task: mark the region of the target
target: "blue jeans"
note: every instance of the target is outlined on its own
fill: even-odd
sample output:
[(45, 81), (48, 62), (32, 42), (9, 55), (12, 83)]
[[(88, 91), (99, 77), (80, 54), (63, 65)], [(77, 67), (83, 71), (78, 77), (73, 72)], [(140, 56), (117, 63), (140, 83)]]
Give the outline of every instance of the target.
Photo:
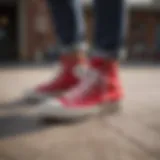
[[(123, 23), (124, 25), (124, 1), (122, 0), (94, 0), (94, 15), (95, 19), (94, 34), (93, 44), (94, 48), (94, 55), (99, 56), (105, 57), (116, 58), (118, 57), (118, 51), (124, 40)], [(85, 41), (85, 27), (84, 23), (82, 7), (81, 0), (48, 0), (49, 6), (53, 15), (54, 23), (55, 24), (57, 33), (59, 37), (60, 42), (64, 48), (66, 48), (70, 49), (73, 47), (77, 46)]]

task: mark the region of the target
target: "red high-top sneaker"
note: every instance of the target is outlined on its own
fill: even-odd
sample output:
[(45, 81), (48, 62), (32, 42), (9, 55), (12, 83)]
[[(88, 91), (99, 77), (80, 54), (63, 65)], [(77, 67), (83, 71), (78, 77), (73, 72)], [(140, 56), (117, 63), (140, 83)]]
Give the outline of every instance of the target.
[(58, 98), (52, 98), (47, 100), (36, 109), (36, 111), (40, 117), (45, 118), (78, 118), (89, 115), (93, 115), (100, 112), (104, 110), (110, 111), (114, 111), (115, 107), (117, 107), (118, 102), (121, 100), (122, 96), (119, 80), (117, 72), (117, 65), (113, 62), (109, 62), (109, 60), (106, 64), (103, 60), (99, 59), (94, 59), (92, 62), (92, 66), (90, 67), (86, 73), (82, 74), (81, 81), (73, 88)]
[(75, 56), (64, 56), (62, 57), (61, 58), (61, 67), (62, 65), (61, 71), (58, 76), (54, 79), (50, 81), (47, 83), (41, 84), (34, 89), (30, 91), (29, 92), (26, 97), (27, 97), (28, 100), (33, 101), (43, 100), (49, 96), (54, 95), (60, 92), (62, 92), (70, 88), (75, 85), (79, 81), (78, 77), (74, 74), (73, 73), (74, 67), (78, 65), (85, 65), (85, 64), (84, 60), (79, 58)]
[(100, 68), (98, 69), (102, 71), (101, 72), (104, 78), (105, 82), (107, 85), (107, 91), (109, 91), (105, 93), (104, 99), (107, 99), (112, 102), (116, 102), (121, 100), (123, 96), (123, 92), (119, 76), (119, 69), (118, 62), (114, 60), (105, 60), (105, 63), (103, 67), (101, 64), (104, 63), (104, 61), (100, 59), (97, 59), (93, 60), (93, 63), (98, 64), (96, 65), (97, 67), (95, 68)]

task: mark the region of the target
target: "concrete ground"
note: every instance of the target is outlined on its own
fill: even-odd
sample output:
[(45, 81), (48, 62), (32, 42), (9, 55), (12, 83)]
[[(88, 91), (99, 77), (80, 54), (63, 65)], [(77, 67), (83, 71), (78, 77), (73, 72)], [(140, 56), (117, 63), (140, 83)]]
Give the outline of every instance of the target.
[(36, 84), (51, 77), (51, 73), (53, 73), (53, 69), (43, 68), (12, 68), (0, 69), (0, 160), (159, 160), (160, 158), (160, 67), (125, 67), (121, 68), (121, 75), (126, 95), (121, 112), (112, 116), (96, 117), (90, 119), (86, 121), (73, 124), (69, 124), (54, 122), (50, 124), (43, 123), (37, 119), (28, 115), (26, 110), (31, 110), (33, 106), (28, 106), (24, 104), (17, 104), (13, 101), (20, 98), (26, 88), (31, 88)]

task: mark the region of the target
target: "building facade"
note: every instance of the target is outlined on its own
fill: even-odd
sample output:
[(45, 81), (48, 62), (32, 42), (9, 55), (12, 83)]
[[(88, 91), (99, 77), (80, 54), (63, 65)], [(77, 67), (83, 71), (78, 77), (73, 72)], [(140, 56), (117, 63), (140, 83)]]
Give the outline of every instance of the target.
[(127, 41), (126, 45), (128, 49), (128, 58), (130, 59), (149, 60), (160, 60), (160, 7), (157, 3), (144, 6), (146, 5), (138, 6), (131, 6), (129, 9), (128, 13), (129, 19), (128, 28)]
[[(2, 52), (0, 56), (0, 61), (11, 60), (23, 60), (27, 61), (42, 60), (44, 56), (45, 49), (49, 47), (54, 45), (56, 41), (53, 23), (45, 0), (0, 0), (0, 48)], [(133, 2), (127, 5), (127, 9), (128, 24), (127, 31), (127, 38), (125, 43), (125, 47), (127, 54), (128, 59), (151, 59), (155, 60), (160, 59), (160, 9), (159, 5), (152, 3), (148, 0), (138, 1), (132, 1)], [(84, 0), (85, 12), (85, 16), (87, 27), (87, 38), (88, 42), (91, 42), (92, 36), (93, 21), (92, 4), (90, 0)]]
[(53, 32), (54, 30), (48, 9), (47, 5), (45, 0), (0, 0), (0, 48), (2, 52), (0, 56), (0, 61), (17, 60), (34, 60), (39, 59), (41, 58), (41, 54), (45, 49), (45, 48), (54, 43), (54, 36)]

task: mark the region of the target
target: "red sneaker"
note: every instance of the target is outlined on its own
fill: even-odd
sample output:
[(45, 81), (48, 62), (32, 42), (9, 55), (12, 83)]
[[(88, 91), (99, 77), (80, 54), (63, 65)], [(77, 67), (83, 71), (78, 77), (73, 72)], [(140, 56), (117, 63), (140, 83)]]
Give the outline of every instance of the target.
[(93, 60), (92, 67), (85, 73), (87, 74), (83, 74), (82, 80), (73, 88), (62, 96), (61, 97), (47, 100), (44, 104), (42, 104), (37, 108), (38, 114), (40, 117), (47, 118), (79, 118), (84, 116), (93, 115), (107, 109), (107, 110), (112, 111), (113, 111), (122, 97), (121, 91), (119, 83), (119, 80), (117, 76), (117, 71), (115, 63), (112, 62), (105, 65), (104, 61), (95, 59), (97, 60)]
[(106, 98), (104, 99), (110, 99), (108, 100), (112, 102), (119, 101), (123, 98), (123, 92), (119, 76), (119, 67), (117, 62), (115, 61), (110, 61), (112, 60), (105, 61), (105, 65), (103, 67), (99, 67), (101, 66), (100, 64), (104, 63), (101, 59), (97, 59), (92, 62), (98, 65), (95, 66), (100, 69), (104, 78), (105, 82), (106, 83), (108, 92), (106, 92)]
[(66, 57), (62, 57), (61, 61), (62, 67), (62, 69), (59, 75), (54, 79), (47, 83), (42, 84), (38, 86), (27, 94), (27, 99), (33, 101), (42, 100), (46, 98), (51, 95), (53, 95), (66, 90), (70, 88), (76, 84), (78, 83), (79, 79), (74, 73), (73, 71), (76, 66), (80, 64), (79, 60), (74, 57), (74, 58), (70, 56), (64, 56)]

